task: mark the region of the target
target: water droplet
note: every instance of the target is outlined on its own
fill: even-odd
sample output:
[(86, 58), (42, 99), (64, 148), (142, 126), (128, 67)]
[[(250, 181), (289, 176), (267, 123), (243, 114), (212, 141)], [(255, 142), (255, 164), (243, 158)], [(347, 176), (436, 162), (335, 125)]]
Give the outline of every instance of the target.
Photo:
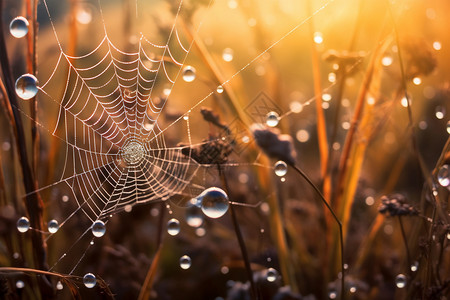
[(227, 62), (231, 62), (232, 61), (234, 56), (234, 52), (233, 49), (229, 48), (225, 48), (222, 53), (222, 59)]
[(277, 279), (278, 275), (278, 274), (277, 270), (276, 270), (272, 268), (268, 268), (267, 270), (266, 277), (267, 281), (272, 282), (273, 282)]
[(333, 97), (329, 94), (327, 93), (323, 93), (325, 94), (322, 94), (322, 100), (326, 101), (330, 101), (332, 98)]
[(300, 102), (296, 101), (292, 101), (289, 106), (291, 111), (294, 113), (299, 113), (303, 110), (303, 106)]
[(446, 126), (447, 130), (447, 133), (450, 134), (450, 121), (447, 122), (447, 128)]
[(191, 266), (191, 258), (189, 256), (185, 255), (183, 255), (180, 259), (179, 264), (180, 262), (180, 267), (185, 270), (190, 268)]
[(272, 127), (274, 127), (278, 125), (279, 121), (279, 117), (278, 113), (271, 111), (266, 116), (266, 122), (267, 126)]
[(219, 92), (219, 94), (223, 93), (224, 89), (223, 86), (219, 85), (216, 90), (218, 94)]
[(422, 83), (422, 79), (419, 77), (414, 77), (413, 80), (413, 84), (418, 85), (420, 85)]
[(20, 98), (24, 100), (28, 100), (32, 98), (37, 94), (38, 90), (37, 86), (38, 82), (37, 78), (33, 75), (31, 74), (24, 74), (17, 79), (15, 85), (15, 89), (16, 93)]
[(174, 218), (173, 218), (168, 221), (167, 226), (168, 233), (172, 236), (176, 236), (180, 231), (180, 224), (178, 220)]
[(274, 171), (277, 176), (282, 177), (286, 175), (287, 173), (288, 168), (286, 163), (283, 161), (279, 161), (275, 163), (274, 167)]
[(186, 122), (189, 118), (189, 116), (188, 115), (184, 115), (183, 118)]
[(398, 275), (397, 275), (395, 279), (395, 283), (398, 289), (399, 288), (404, 288), (406, 285), (407, 280), (405, 275), (401, 274), (400, 274)]
[(62, 281), (58, 281), (56, 285), (56, 289), (58, 290), (62, 290), (64, 286), (63, 285), (61, 282)]
[(199, 228), (196, 228), (195, 232), (198, 237), (202, 237), (205, 236), (206, 232), (206, 229), (202, 227), (197, 227)]
[(394, 59), (390, 56), (385, 56), (383, 57), (381, 62), (383, 66), (390, 66), (392, 64), (393, 60)]
[(449, 233), (448, 232), (446, 236), (448, 240), (450, 240), (450, 232)]
[(21, 280), (17, 280), (16, 283), (16, 288), (21, 289), (23, 289), (25, 287), (25, 283)]
[(91, 228), (92, 234), (96, 237), (101, 237), (105, 234), (106, 230), (106, 227), (104, 222), (100, 220), (98, 220), (94, 222)]
[(187, 224), (190, 226), (195, 228), (200, 227), (203, 223), (203, 216), (201, 208), (199, 203), (197, 203), (197, 199), (193, 198), (188, 204), (186, 211), (186, 216), (185, 214)]
[(28, 231), (30, 227), (30, 223), (27, 217), (21, 217), (17, 222), (17, 228), (19, 232), (23, 233)]
[(438, 181), (441, 186), (446, 187), (450, 186), (450, 169), (448, 164), (442, 165), (438, 172), (437, 177)]
[(198, 198), (199, 201), (201, 201), (201, 209), (204, 214), (210, 218), (219, 218), (223, 216), (227, 211), (229, 207), (229, 202), (227, 194), (221, 189), (216, 187), (212, 187), (205, 190)]
[(224, 274), (228, 274), (229, 272), (229, 268), (226, 266), (222, 266), (221, 269), (221, 273)]
[(62, 197), (62, 201), (64, 202), (68, 202), (69, 201), (69, 197), (67, 195), (63, 195)]
[(59, 225), (57, 221), (53, 219), (54, 220), (49, 221), (48, 224), (48, 231), (53, 234), (54, 233), (56, 233), (59, 229)]
[(92, 288), (95, 287), (96, 283), (96, 279), (95, 275), (91, 273), (88, 273), (84, 275), (83, 280), (84, 285), (88, 288)]
[(92, 19), (92, 12), (90, 8), (86, 6), (79, 6), (76, 12), (76, 18), (77, 22), (83, 25), (87, 25), (87, 24), (91, 23)]
[(409, 104), (410, 106), (409, 98), (403, 97), (401, 100), (401, 105), (406, 108), (408, 107)]
[(435, 115), (437, 119), (443, 119), (445, 117), (446, 111), (444, 106), (437, 106), (435, 111)]
[(411, 264), (410, 269), (412, 272), (416, 272), (417, 271), (419, 266), (419, 262), (417, 261), (415, 261)]
[(442, 46), (440, 42), (439, 41), (435, 41), (434, 43), (433, 41), (433, 48), (438, 51), (442, 49)]
[(352, 293), (355, 293), (357, 291), (357, 287), (355, 286), (351, 286), (349, 290), (351, 294)]
[(184, 66), (182, 73), (182, 77), (185, 82), (191, 82), (195, 80), (196, 76), (196, 70), (194, 67), (190, 66), (186, 66), (185, 68)]
[(370, 196), (369, 196), (367, 197), (366, 197), (365, 201), (366, 205), (371, 206), (373, 205), (375, 201), (374, 197)]
[(10, 24), (10, 32), (13, 37), (17, 38), (21, 38), (27, 35), (28, 31), (29, 23), (27, 19), (21, 16), (20, 16), (13, 19)]
[(332, 289), (329, 289), (328, 294), (328, 298), (331, 299), (336, 299), (337, 297), (337, 292), (334, 288), (330, 288)]
[(320, 44), (323, 43), (323, 37), (321, 32), (315, 32), (314, 35), (313, 39), (316, 44)]

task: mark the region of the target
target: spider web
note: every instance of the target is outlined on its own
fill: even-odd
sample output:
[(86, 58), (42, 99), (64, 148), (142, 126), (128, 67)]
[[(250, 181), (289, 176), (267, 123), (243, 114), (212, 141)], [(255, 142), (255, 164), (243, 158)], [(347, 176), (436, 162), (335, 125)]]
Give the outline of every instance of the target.
[[(154, 43), (141, 33), (133, 50), (122, 50), (112, 40), (107, 31), (100, 2), (99, 6), (104, 31), (100, 41), (89, 53), (79, 56), (69, 55), (63, 48), (46, 0), (43, 0), (58, 46), (58, 59), (47, 81), (39, 87), (41, 94), (39, 99), (48, 100), (57, 107), (57, 122), (51, 126), (36, 123), (49, 132), (64, 145), (64, 158), (61, 162), (62, 170), (57, 181), (36, 191), (41, 192), (58, 187), (67, 191), (76, 202), (76, 209), (60, 223), (60, 228), (80, 212), (92, 223), (100, 219), (106, 223), (112, 215), (124, 210), (129, 211), (134, 205), (168, 200), (177, 195), (184, 195), (189, 198), (197, 196), (204, 188), (202, 181), (197, 179), (200, 168), (208, 168), (209, 164), (201, 164), (192, 157), (192, 148), (208, 142), (194, 143), (191, 138), (190, 113), (215, 93), (215, 89), (200, 99), (184, 113), (161, 128), (162, 116), (170, 97), (172, 89), (180, 76), (193, 44), (185, 41), (178, 27), (184, 1), (180, 1), (165, 42), (160, 44)], [(310, 16), (292, 28), (288, 32), (251, 60), (220, 85), (226, 85), (277, 44), (296, 30), (333, 1), (329, 1)], [(187, 147), (166, 142), (165, 133), (176, 126), (187, 140)], [(89, 234), (89, 226), (55, 263), (52, 269), (64, 259), (70, 250)], [(70, 275), (74, 272), (88, 250), (86, 249), (71, 268)], [(56, 88), (62, 80), (65, 86)], [(227, 166), (240, 166), (237, 162)], [(313, 102), (312, 97), (305, 105)]]

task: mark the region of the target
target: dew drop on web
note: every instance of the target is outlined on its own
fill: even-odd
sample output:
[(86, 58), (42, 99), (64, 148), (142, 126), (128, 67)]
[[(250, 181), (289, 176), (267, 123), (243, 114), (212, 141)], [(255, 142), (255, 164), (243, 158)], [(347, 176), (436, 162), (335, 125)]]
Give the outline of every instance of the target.
[(196, 76), (196, 70), (194, 67), (190, 66), (186, 66), (185, 68), (184, 66), (182, 73), (182, 77), (185, 82), (191, 82), (195, 80)]
[(10, 33), (13, 37), (17, 38), (21, 38), (27, 35), (28, 31), (29, 23), (27, 19), (21, 16), (18, 16), (11, 21), (9, 29), (10, 29)]
[(30, 228), (30, 223), (27, 217), (21, 217), (17, 222), (17, 227), (18, 231), (22, 233), (27, 232)]
[(438, 172), (437, 177), (439, 184), (444, 187), (449, 187), (450, 185), (450, 169), (448, 164), (444, 164), (446, 165), (441, 166)]
[(51, 233), (56, 233), (59, 229), (59, 223), (55, 220), (54, 219), (48, 222), (48, 231)]
[(92, 273), (88, 273), (84, 275), (83, 280), (84, 285), (88, 288), (92, 288), (95, 287), (96, 283), (96, 277)]
[(34, 75), (30, 74), (24, 74), (17, 79), (15, 85), (15, 89), (17, 96), (24, 100), (28, 100), (32, 98), (37, 94), (38, 90), (37, 86), (38, 82), (37, 78)]
[(174, 218), (173, 218), (169, 220), (167, 224), (167, 229), (168, 233), (172, 236), (176, 236), (180, 231), (180, 224), (178, 220)]
[(212, 218), (219, 218), (223, 216), (227, 211), (229, 207), (229, 203), (227, 194), (221, 189), (216, 187), (212, 187), (207, 189), (198, 197), (201, 202), (201, 210), (207, 217)]
[(219, 85), (216, 90), (218, 94), (219, 92), (219, 94), (223, 93), (224, 89), (223, 86)]
[(94, 222), (91, 228), (92, 234), (96, 237), (101, 237), (105, 234), (106, 230), (106, 227), (103, 221), (99, 220), (98, 220)]
[(279, 121), (279, 117), (278, 113), (271, 111), (273, 112), (269, 112), (266, 116), (266, 125), (270, 127), (274, 127), (278, 125)]

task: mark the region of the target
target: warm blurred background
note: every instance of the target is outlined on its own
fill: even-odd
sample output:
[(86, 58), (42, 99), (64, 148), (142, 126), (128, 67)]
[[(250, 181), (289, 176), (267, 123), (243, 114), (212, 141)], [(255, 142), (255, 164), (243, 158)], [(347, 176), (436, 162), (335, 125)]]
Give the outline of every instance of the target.
[[(10, 299), (64, 299), (79, 295), (82, 299), (108, 298), (108, 288), (117, 299), (144, 299), (143, 290), (150, 290), (150, 299), (252, 299), (245, 264), (249, 262), (260, 299), (340, 299), (344, 293), (347, 299), (447, 299), (450, 293), (449, 146), (450, 123), (449, 118), (450, 38), (448, 34), (450, 6), (448, 1), (279, 0), (261, 1), (224, 0), (220, 1), (126, 0), (103, 1), (47, 0), (49, 16), (42, 1), (36, 9), (38, 27), (36, 45), (37, 66), (33, 69), (42, 89), (33, 102), (18, 99), (26, 145), (17, 143), (15, 128), (8, 113), (8, 101), (2, 92), (1, 132), (0, 265), (0, 294)], [(81, 208), (90, 178), (83, 182), (86, 191), (80, 191), (66, 179), (79, 160), (84, 167), (73, 173), (88, 172), (96, 167), (98, 156), (87, 157), (69, 151), (64, 139), (85, 144), (83, 130), (61, 117), (65, 94), (80, 91), (69, 76), (65, 57), (80, 57), (78, 68), (105, 64), (100, 53), (106, 45), (117, 47), (113, 59), (131, 63), (136, 57), (129, 53), (146, 53), (150, 57), (137, 59), (152, 69), (151, 59), (168, 61), (168, 69), (156, 76), (151, 102), (165, 107), (158, 116), (158, 127), (165, 133), (162, 148), (176, 149), (181, 158), (180, 145), (194, 147), (197, 142), (212, 148), (221, 140), (234, 151), (219, 150), (226, 160), (203, 162), (191, 157), (198, 169), (187, 185), (164, 202), (157, 200), (125, 207), (108, 219), (106, 234), (92, 242), (92, 235), (85, 235), (93, 222)], [(43, 203), (41, 222), (49, 270), (64, 276), (46, 276), (54, 287), (60, 279), (64, 288), (48, 288), (32, 270), (21, 272), (6, 267), (40, 269), (31, 236), (41, 232), (32, 228), (23, 234), (16, 230), (16, 221), (23, 216), (31, 217), (18, 149), (25, 146), (37, 184)], [(251, 133), (254, 126), (273, 131), (282, 140), (291, 142), (296, 153), (295, 165), (309, 175), (341, 221), (344, 235), (345, 293), (341, 292), (342, 269), (338, 225), (313, 189), (292, 167), (281, 177), (274, 173), (274, 163), (291, 153), (272, 154), (258, 146)], [(9, 23), (15, 16), (27, 16), (32, 28), (32, 15), (27, 15), (27, 6), (35, 1), (10, 1), (3, 2), (3, 27), (13, 79), (30, 72), (28, 38), (13, 38), (8, 31)], [(243, 256), (230, 209), (221, 219), (206, 218), (188, 201), (210, 185), (224, 188), (233, 206), (248, 254), (248, 261)], [(89, 272), (107, 283), (88, 290), (82, 283), (82, 277)], [(178, 218), (181, 232), (174, 236), (167, 233), (167, 220)], [(52, 218), (63, 222), (56, 234), (49, 236), (46, 225)], [(216, 125), (200, 111), (207, 107), (220, 118)], [(187, 269), (180, 268), (180, 259), (185, 254), (193, 261)], [(90, 113), (101, 119), (95, 108), (98, 101), (86, 101)], [(89, 149), (104, 151), (104, 143), (98, 139)], [(266, 123), (267, 113), (277, 112), (275, 124)], [(186, 66), (194, 67), (194, 81), (186, 77)], [(151, 45), (168, 45), (169, 54)], [(116, 156), (122, 143), (108, 151)], [(80, 93), (76, 104), (84, 104), (84, 94)], [(100, 75), (95, 69), (84, 78)], [(169, 158), (179, 167), (182, 159)], [(171, 65), (172, 58), (185, 66)], [(172, 86), (167, 77), (176, 79)]]

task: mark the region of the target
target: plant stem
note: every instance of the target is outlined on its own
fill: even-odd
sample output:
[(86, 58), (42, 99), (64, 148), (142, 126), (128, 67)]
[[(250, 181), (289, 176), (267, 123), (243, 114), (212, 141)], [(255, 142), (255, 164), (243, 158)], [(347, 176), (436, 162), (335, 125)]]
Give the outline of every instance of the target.
[(398, 218), (401, 230), (402, 237), (406, 252), (408, 268), (409, 272), (408, 270), (409, 274), (411, 272), (410, 267), (412, 263), (411, 260), (410, 252), (409, 251), (407, 239), (401, 216), (399, 214)]
[(37, 268), (44, 270), (48, 268), (46, 261), (46, 246), (42, 234), (42, 226), (43, 228), (42, 217), (43, 205), (42, 200), (36, 192), (37, 188), (33, 173), (29, 163), (27, 151), (26, 139), (15, 93), (15, 85), (13, 81), (8, 58), (4, 33), (3, 26), (3, 0), (0, 0), (0, 56), (1, 68), (11, 111), (13, 115), (15, 124), (15, 130), (17, 134), (16, 142), (21, 165), (23, 181), (27, 195), (25, 198), (31, 225), (35, 230), (32, 231), (32, 242), (34, 250), (33, 252)]
[(142, 300), (149, 299), (151, 290), (153, 284), (160, 258), (161, 251), (162, 247), (163, 228), (165, 213), (166, 208), (163, 201), (161, 206), (160, 213), (160, 217), (158, 223), (158, 229), (156, 241), (157, 246), (157, 250), (154, 256), (139, 294), (138, 300)]
[(289, 164), (293, 169), (302, 176), (315, 191), (319, 196), (321, 200), (330, 212), (338, 225), (339, 229), (340, 246), (341, 258), (341, 299), (345, 299), (345, 281), (344, 258), (344, 242), (343, 235), (342, 224), (331, 207), (315, 184), (311, 180), (305, 173), (294, 164)]
[[(251, 296), (252, 299), (259, 299), (257, 289), (253, 279), (253, 272), (252, 272), (247, 250), (245, 244), (236, 215), (236, 213), (233, 204), (230, 203), (230, 211), (233, 224), (236, 236), (238, 240), (239, 245), (243, 259), (249, 282), (250, 282)], [(227, 181), (225, 176), (219, 165), (217, 165), (218, 171), (219, 171), (219, 175), (224, 185), (226, 193), (229, 197), (229, 190)]]

